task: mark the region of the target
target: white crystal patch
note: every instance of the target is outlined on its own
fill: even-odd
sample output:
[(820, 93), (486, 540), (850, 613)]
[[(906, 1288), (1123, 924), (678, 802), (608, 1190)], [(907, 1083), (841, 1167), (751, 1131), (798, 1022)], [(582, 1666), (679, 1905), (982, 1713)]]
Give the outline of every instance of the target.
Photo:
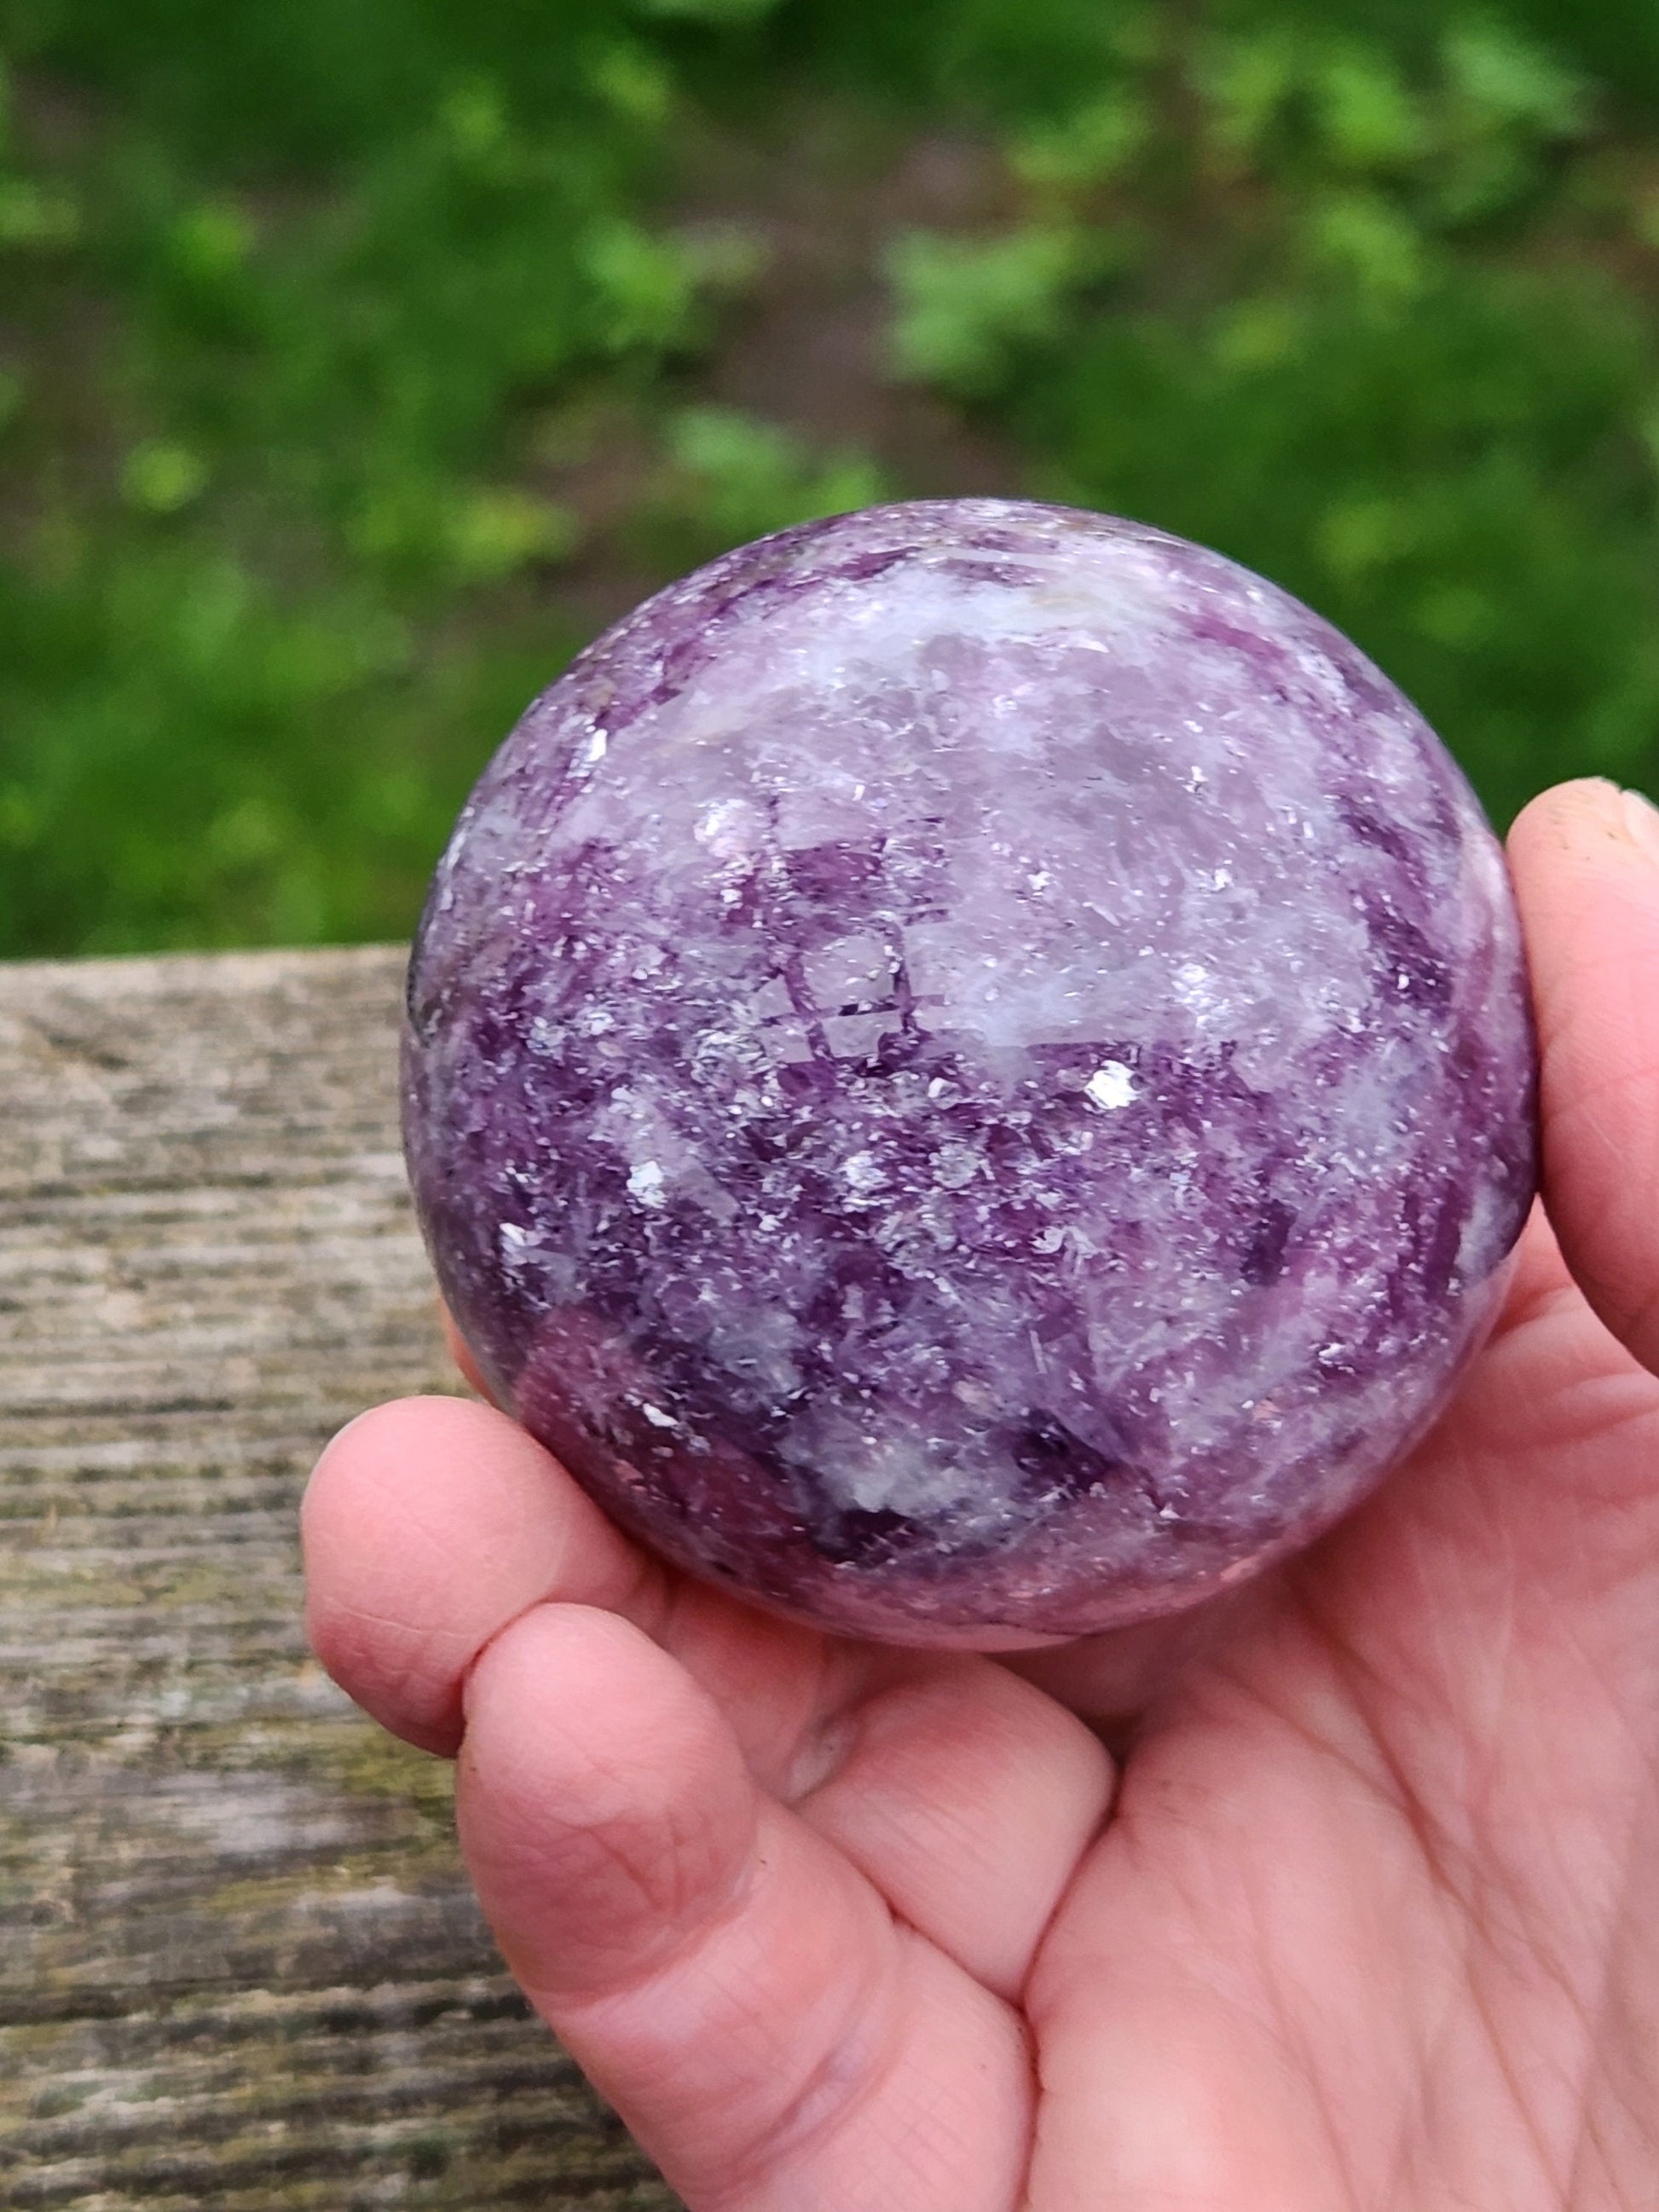
[(1132, 1070), (1122, 1061), (1110, 1060), (1094, 1072), (1085, 1086), (1085, 1093), (1096, 1105), (1105, 1110), (1117, 1110), (1131, 1104), (1137, 1095)]
[(664, 1204), (664, 1170), (656, 1161), (648, 1160), (635, 1165), (628, 1176), (628, 1187), (631, 1195), (647, 1206), (661, 1207)]

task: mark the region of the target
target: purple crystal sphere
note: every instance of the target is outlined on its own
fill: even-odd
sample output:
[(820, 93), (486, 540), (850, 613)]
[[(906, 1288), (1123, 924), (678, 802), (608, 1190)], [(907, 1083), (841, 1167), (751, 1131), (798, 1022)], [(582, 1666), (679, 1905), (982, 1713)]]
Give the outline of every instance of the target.
[(892, 506), (792, 531), (733, 553), (654, 599), (592, 647), (527, 713), (477, 783), (437, 872), (411, 960), (404, 1060), (406, 1144), (418, 1208), (445, 1294), (493, 1389), (616, 1518), (676, 1563), (798, 1618), (890, 1641), (1000, 1647), (1087, 1632), (1182, 1607), (1316, 1534), (1356, 1501), (1435, 1418), (1492, 1319), (1535, 1183), (1535, 1054), (1517, 921), (1499, 847), (1459, 770), (1412, 705), (1352, 646), (1296, 600), (1217, 555), (1146, 527), (1061, 507), (974, 500)]

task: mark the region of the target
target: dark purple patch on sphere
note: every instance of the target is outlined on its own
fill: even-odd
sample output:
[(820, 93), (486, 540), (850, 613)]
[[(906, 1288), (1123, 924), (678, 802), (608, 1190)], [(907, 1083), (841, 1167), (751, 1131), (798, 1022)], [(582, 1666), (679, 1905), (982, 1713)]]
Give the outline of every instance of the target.
[(1435, 1417), (1490, 1323), (1535, 1183), (1535, 1060), (1518, 926), (1499, 848), (1463, 779), (1426, 724), (1370, 662), (1304, 606), (1221, 557), (1147, 528), (1066, 509), (982, 501), (897, 506), (799, 529), (736, 552), (655, 599), (590, 649), (528, 713), (478, 782), (436, 875), (411, 962), (404, 1060), (406, 1142), (417, 1203), (445, 1293), (494, 1389), (618, 1519), (675, 1561), (799, 1617), (893, 1641), (993, 1644), (1082, 1633), (1184, 1606), (1321, 1530), (1364, 1492)]

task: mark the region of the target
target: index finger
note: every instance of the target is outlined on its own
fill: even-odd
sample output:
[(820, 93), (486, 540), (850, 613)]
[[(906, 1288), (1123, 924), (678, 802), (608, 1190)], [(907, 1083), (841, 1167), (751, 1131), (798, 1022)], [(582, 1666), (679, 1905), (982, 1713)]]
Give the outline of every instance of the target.
[(1565, 784), (1534, 799), (1512, 827), (1509, 847), (1526, 936), (1540, 1038), (1544, 1196), (1566, 1263), (1601, 1320), (1650, 1370), (1659, 1373), (1659, 814), (1638, 796), (1597, 779)]
[[(549, 1595), (622, 1613), (651, 1633), (666, 1601), (665, 1571), (624, 1536), (526, 1431), (494, 1407), (439, 1396), (404, 1400), (360, 1416), (337, 1436), (319, 1461), (301, 1508), (309, 1640), (329, 1672), (382, 1726), (424, 1750), (453, 1756), (462, 1740), (465, 1678), (481, 1650), (507, 1626)], [(459, 1556), (473, 1564), (468, 1575), (453, 1571)]]

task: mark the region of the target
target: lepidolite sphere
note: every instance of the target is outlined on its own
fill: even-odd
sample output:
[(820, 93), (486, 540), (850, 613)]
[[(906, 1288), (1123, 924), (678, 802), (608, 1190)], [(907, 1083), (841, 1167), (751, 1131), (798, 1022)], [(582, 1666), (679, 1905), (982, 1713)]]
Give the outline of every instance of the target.
[(980, 500), (895, 506), (796, 530), (736, 552), (653, 599), (587, 652), (528, 712), (478, 782), (437, 872), (410, 966), (404, 1071), (408, 1153), (420, 1212), (446, 1297), (495, 1391), (619, 1521), (679, 1565), (799, 1618), (896, 1642), (1006, 1645), (1090, 1632), (1185, 1606), (1321, 1530), (1358, 1498), (1437, 1415), (1491, 1322), (1534, 1185), (1534, 1054), (1517, 922), (1499, 848), (1462, 777), (1419, 714), (1358, 651), (1297, 601), (1219, 556), (1145, 527), (1068, 509)]

